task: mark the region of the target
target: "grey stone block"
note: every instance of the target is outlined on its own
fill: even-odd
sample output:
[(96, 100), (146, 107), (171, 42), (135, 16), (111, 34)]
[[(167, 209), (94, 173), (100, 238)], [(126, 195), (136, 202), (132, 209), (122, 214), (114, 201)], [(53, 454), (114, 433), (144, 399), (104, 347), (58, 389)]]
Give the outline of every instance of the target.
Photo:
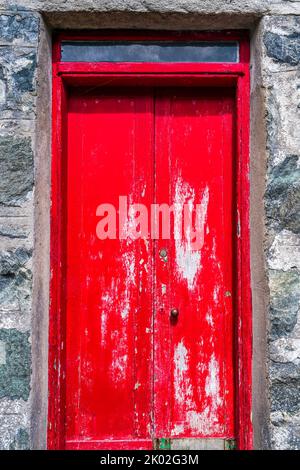
[(30, 443), (29, 432), (28, 430), (23, 428), (19, 428), (10, 445), (9, 446), (9, 450), (29, 450), (30, 448)]
[(39, 21), (38, 17), (31, 13), (19, 12), (17, 14), (10, 12), (3, 12), (0, 16), (0, 44), (3, 43), (19, 44), (21, 43), (32, 44), (36, 44), (38, 39), (39, 27)]
[(270, 309), (271, 331), (271, 335), (272, 339), (289, 334), (294, 328), (297, 322), (297, 319), (300, 306), (300, 274), (296, 269), (284, 272), (282, 271), (270, 270), (269, 277), (270, 275), (270, 286), (271, 300)]
[(272, 441), (272, 447), (277, 450), (300, 450), (300, 425), (298, 422), (292, 423), (290, 421), (284, 423), (284, 425), (274, 427), (272, 434), (273, 434)]
[(31, 270), (27, 266), (28, 261), (31, 259), (31, 250), (23, 248), (19, 248), (13, 251), (5, 251), (0, 254), (0, 312), (4, 307), (6, 310), (13, 309), (20, 315), (29, 312), (31, 307), (32, 283), (32, 275)]
[(277, 362), (271, 360), (269, 369), (271, 381), (275, 383), (275, 382), (279, 383), (286, 384), (300, 380), (300, 364), (292, 362)]
[(300, 402), (299, 398), (300, 394), (300, 378), (298, 380), (287, 383), (282, 383), (276, 382), (272, 384), (271, 391), (271, 411), (283, 411), (293, 413), (300, 411)]
[(33, 168), (33, 155), (30, 138), (15, 138), (11, 136), (0, 137), (0, 164), (1, 168), (0, 191), (0, 204), (12, 206), (17, 206), (26, 199), (27, 194), (32, 190), (34, 181)]
[(268, 56), (272, 58), (272, 59), (281, 63), (285, 63), (289, 64), (293, 66), (298, 65), (300, 61), (300, 33), (295, 32), (289, 35), (281, 35), (271, 32), (266, 32), (264, 38), (264, 44), (265, 44)]
[(22, 47), (0, 46), (0, 105), (1, 119), (23, 119), (33, 118), (35, 111), (36, 89), (36, 50), (32, 47)]
[(268, 184), (265, 199), (266, 212), (267, 216), (277, 229), (287, 229), (298, 234), (300, 233), (300, 219), (299, 215), (300, 211), (300, 167), (298, 163), (299, 159), (299, 155), (288, 155), (282, 162), (271, 169), (268, 180)]
[(24, 333), (13, 329), (0, 329), (0, 341), (5, 342), (6, 359), (5, 364), (0, 365), (0, 398), (7, 397), (13, 399), (22, 399), (27, 400), (30, 392), (30, 379), (31, 367), (30, 363), (31, 359), (31, 350), (29, 340), (29, 332)]

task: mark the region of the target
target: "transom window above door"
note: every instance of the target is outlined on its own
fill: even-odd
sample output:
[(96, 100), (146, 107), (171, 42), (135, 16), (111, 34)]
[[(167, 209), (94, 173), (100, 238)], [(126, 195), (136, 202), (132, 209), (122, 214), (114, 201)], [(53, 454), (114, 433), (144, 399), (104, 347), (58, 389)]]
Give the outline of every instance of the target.
[(87, 41), (73, 40), (71, 41), (62, 41), (61, 48), (61, 61), (66, 62), (162, 62), (185, 63), (190, 62), (201, 63), (235, 63), (239, 62), (239, 43), (236, 41), (222, 41), (218, 42), (208, 41), (171, 41), (167, 40), (163, 41), (143, 41), (139, 40), (125, 41)]

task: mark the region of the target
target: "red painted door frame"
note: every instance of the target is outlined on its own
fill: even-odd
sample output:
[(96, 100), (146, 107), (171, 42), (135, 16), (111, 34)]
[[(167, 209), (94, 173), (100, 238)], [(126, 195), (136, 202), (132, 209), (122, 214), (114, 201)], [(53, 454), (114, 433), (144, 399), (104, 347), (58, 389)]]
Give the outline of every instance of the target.
[[(167, 33), (115, 32), (106, 31), (97, 33), (58, 33), (55, 38), (53, 52), (53, 99), (51, 225), (50, 259), (51, 269), (49, 327), (49, 397), (48, 420), (48, 449), (64, 449), (65, 406), (64, 402), (65, 384), (64, 364), (65, 360), (65, 295), (65, 267), (63, 263), (63, 254), (66, 241), (63, 226), (65, 211), (63, 203), (63, 188), (65, 184), (65, 154), (66, 150), (65, 123), (67, 90), (69, 85), (127, 85), (141, 86), (145, 85), (208, 86), (227, 86), (234, 87), (236, 91), (236, 144), (235, 167), (236, 184), (234, 190), (236, 205), (235, 217), (236, 225), (235, 250), (236, 262), (235, 331), (236, 371), (236, 430), (238, 449), (252, 449), (251, 397), (252, 393), (252, 318), (250, 272), (249, 184), (249, 54), (249, 44), (247, 32), (243, 31), (212, 33)], [(84, 63), (60, 62), (61, 41), (65, 39), (96, 40), (115, 39), (128, 40), (137, 39), (145, 41), (150, 40), (197, 40), (218, 41), (235, 40), (239, 42), (239, 63)]]

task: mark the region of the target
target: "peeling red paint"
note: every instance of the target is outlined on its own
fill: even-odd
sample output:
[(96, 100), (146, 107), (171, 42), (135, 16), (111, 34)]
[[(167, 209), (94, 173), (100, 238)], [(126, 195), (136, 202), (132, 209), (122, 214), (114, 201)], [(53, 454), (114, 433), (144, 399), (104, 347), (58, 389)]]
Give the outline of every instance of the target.
[[(54, 132), (54, 153), (59, 159), (54, 162), (52, 194), (56, 196), (52, 209), (52, 249), (60, 248), (52, 261), (50, 336), (49, 448), (151, 448), (153, 438), (239, 438), (239, 448), (251, 448), (251, 424), (249, 419), (251, 396), (249, 359), (251, 355), (251, 320), (241, 312), (250, 313), (248, 261), (248, 201), (241, 207), (241, 198), (247, 197), (248, 179), (247, 167), (247, 148), (236, 148), (236, 133), (241, 132), (241, 87), (236, 95), (234, 86), (249, 76), (244, 44), (240, 51), (241, 64), (208, 65), (209, 77), (200, 63), (194, 77), (206, 87), (180, 87), (180, 76), (176, 75), (176, 87), (156, 88), (151, 87), (127, 88), (101, 87), (95, 91), (69, 90), (67, 98), (60, 74), (55, 76), (54, 112), (67, 117), (68, 133)], [(185, 232), (185, 239), (157, 240), (98, 240), (95, 233), (97, 222), (95, 210), (99, 202), (106, 201), (116, 205), (120, 194), (127, 194), (131, 203), (142, 203), (149, 207), (152, 202), (174, 204), (200, 202), (201, 212), (199, 219), (201, 242), (197, 251), (189, 253), (190, 233)], [(69, 73), (67, 81), (76, 71), (74, 64), (62, 65), (61, 73)], [(246, 273), (238, 266), (238, 280), (234, 272), (236, 261), (240, 262), (242, 248)], [(234, 181), (241, 173), (243, 177), (244, 193)], [(99, 65), (87, 64), (86, 75), (93, 69), (95, 78)], [(170, 319), (170, 310), (175, 307), (180, 311), (177, 319)], [(158, 256), (162, 248), (168, 252), (165, 257)], [(244, 326), (248, 343), (244, 349), (245, 331), (240, 335)], [(83, 84), (84, 72), (78, 79), (78, 84)], [(236, 169), (236, 159), (245, 172)], [(57, 353), (56, 344), (62, 345), (61, 353)], [(215, 79), (218, 87), (208, 87)], [(237, 233), (236, 204), (239, 213)], [(125, 235), (131, 227), (123, 225)], [(58, 119), (57, 127), (62, 130), (62, 122)], [(222, 80), (231, 86), (221, 87)], [(163, 76), (160, 70), (157, 85)], [(135, 64), (135, 79), (139, 72)], [(188, 81), (194, 78), (189, 71)]]

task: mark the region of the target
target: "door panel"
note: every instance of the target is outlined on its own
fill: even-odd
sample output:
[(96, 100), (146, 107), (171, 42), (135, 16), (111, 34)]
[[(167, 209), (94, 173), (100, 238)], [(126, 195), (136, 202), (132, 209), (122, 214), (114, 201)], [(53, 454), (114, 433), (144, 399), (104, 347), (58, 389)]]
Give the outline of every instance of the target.
[(152, 255), (151, 240), (99, 240), (96, 235), (96, 229), (99, 219), (96, 215), (97, 206), (102, 203), (111, 203), (117, 208), (120, 195), (128, 196), (128, 200), (132, 202), (139, 200), (147, 206), (152, 199), (153, 151), (153, 99), (144, 94), (130, 96), (127, 91), (126, 96), (121, 93), (89, 95), (81, 92), (73, 93), (69, 101), (68, 124), (68, 158), (67, 287), (66, 350), (67, 387), (66, 392), (66, 439), (69, 447), (75, 446), (82, 441), (104, 441), (108, 440), (131, 441), (131, 447), (139, 446), (139, 439), (151, 439), (150, 415), (151, 411), (152, 325), (151, 305)]
[[(66, 345), (66, 448), (151, 448), (153, 438), (169, 438), (234, 437), (233, 304), (234, 297), (233, 274), (233, 148), (234, 96), (230, 89), (162, 89), (138, 91), (131, 89), (89, 93), (84, 90), (72, 91), (68, 101), (68, 139), (66, 228), (67, 238)], [(95, 212), (100, 203), (109, 203), (118, 209), (120, 196), (128, 196), (128, 203), (144, 203), (150, 214), (151, 203), (175, 205), (171, 238), (152, 241), (150, 237), (133, 240), (118, 238), (119, 225), (126, 231), (126, 223), (117, 219), (117, 237), (113, 240), (98, 240), (96, 230), (99, 219)], [(184, 204), (199, 205), (199, 236), (197, 249), (189, 252), (189, 238), (179, 215)], [(178, 308), (178, 318), (170, 318), (171, 308)], [(185, 235), (182, 240), (175, 239), (181, 229)], [(160, 256), (164, 249), (167, 256)]]
[[(169, 241), (158, 240), (159, 248), (167, 248), (168, 260), (157, 257), (155, 328), (155, 432), (156, 437), (230, 437), (234, 435), (233, 333), (232, 302), (233, 291), (232, 216), (233, 128), (234, 97), (230, 90), (205, 90), (163, 92), (157, 94), (155, 113), (156, 118), (155, 139), (157, 202), (177, 205), (174, 209), (174, 235)], [(193, 240), (189, 233), (189, 226), (185, 227), (181, 215), (184, 204), (199, 205), (198, 221), (193, 220), (192, 229), (197, 222), (198, 236), (193, 250)], [(170, 310), (175, 307), (180, 312), (177, 319), (170, 319)], [(175, 239), (180, 230), (183, 240)]]

